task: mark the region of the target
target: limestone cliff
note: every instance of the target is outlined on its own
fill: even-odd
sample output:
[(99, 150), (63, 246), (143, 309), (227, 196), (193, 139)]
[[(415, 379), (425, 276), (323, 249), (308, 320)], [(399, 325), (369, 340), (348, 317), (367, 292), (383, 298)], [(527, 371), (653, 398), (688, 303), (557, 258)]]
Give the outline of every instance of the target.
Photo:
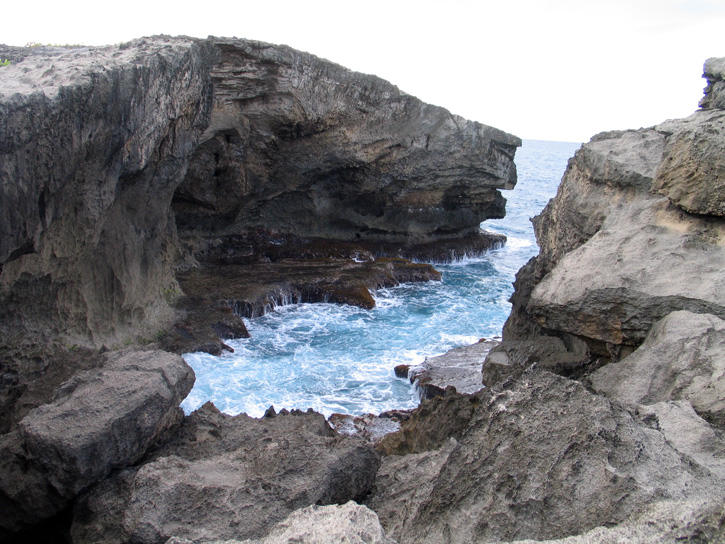
[[(0, 73), (0, 540), (45, 541), (67, 531), (77, 496), (105, 482), (110, 492), (76, 519), (76, 540), (95, 541), (95, 529), (122, 540), (147, 541), (171, 535), (179, 523), (161, 510), (157, 532), (150, 536), (141, 507), (138, 527), (120, 533), (110, 518), (105, 529), (87, 525), (94, 508), (118, 503), (121, 480), (107, 480), (110, 471), (136, 476), (131, 467), (180, 434), (180, 402), (193, 385), (193, 373), (179, 357), (157, 349), (221, 351), (223, 337), (247, 335), (239, 314), (257, 314), (280, 299), (333, 301), (371, 307), (370, 288), (441, 278), (431, 266), (379, 255), (409, 253), (413, 243), (429, 254), (453, 254), (501, 243), (501, 237), (485, 237), (478, 227), (483, 219), (503, 216), (505, 201), (497, 189), (511, 189), (517, 180), (513, 157), (520, 139), (422, 102), (374, 76), (363, 75), (290, 48), (243, 40), (155, 37), (103, 48), (0, 48), (0, 57), (12, 60)], [(295, 508), (362, 497), (371, 486), (379, 459), (370, 445), (338, 437), (317, 414), (258, 425), (246, 418), (198, 428), (189, 474), (179, 476), (179, 502), (172, 508), (184, 513), (188, 478), (199, 479), (199, 501), (210, 501), (207, 477), (220, 483), (219, 497), (231, 492), (230, 509), (258, 508), (250, 518), (235, 518), (236, 525), (258, 518), (249, 535), (260, 533)], [(311, 421), (310, 443), (290, 445), (296, 423)], [(182, 453), (172, 449), (160, 460), (163, 470), (177, 464)], [(223, 507), (211, 516), (236, 535)], [(224, 448), (213, 452), (207, 447), (224, 434)], [(216, 472), (212, 456), (228, 456)], [(267, 453), (273, 461), (264, 471), (259, 462)], [(243, 467), (237, 462), (243, 453), (250, 459)], [(140, 475), (157, 466), (146, 463)], [(315, 471), (308, 461), (319, 457)]]
[(514, 309), (504, 329), (504, 343), (490, 357), (485, 379), (490, 384), (536, 361), (565, 374), (579, 375), (591, 367), (624, 358), (642, 343), (654, 324), (672, 312), (682, 310), (725, 317), (725, 293), (722, 282), (722, 271), (725, 266), (725, 225), (722, 218), (725, 201), (725, 112), (720, 105), (721, 60), (709, 59), (704, 70), (708, 83), (702, 109), (685, 119), (672, 120), (644, 130), (602, 133), (583, 146), (570, 162), (556, 196), (533, 222), (541, 252), (519, 272), (513, 297)]
[(478, 233), (481, 220), (504, 215), (504, 200), (496, 188), (513, 188), (516, 178), (513, 156), (520, 140), (496, 129), (465, 120), (408, 95), (379, 78), (356, 73), (322, 59), (284, 47), (243, 40), (156, 37), (104, 48), (7, 48), (11, 64), (1, 69), (0, 93), (0, 333), (8, 342), (23, 343), (29, 338), (63, 338), (67, 344), (110, 345), (154, 332), (171, 317), (168, 300), (178, 291), (173, 270), (183, 256), (188, 264), (206, 247), (208, 239), (259, 231), (340, 239), (426, 241)]

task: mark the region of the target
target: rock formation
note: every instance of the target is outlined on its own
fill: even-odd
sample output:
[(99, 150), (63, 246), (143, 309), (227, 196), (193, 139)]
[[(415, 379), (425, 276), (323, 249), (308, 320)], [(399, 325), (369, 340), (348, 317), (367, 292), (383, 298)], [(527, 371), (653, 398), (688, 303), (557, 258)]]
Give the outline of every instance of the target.
[(708, 83), (702, 109), (686, 119), (668, 121), (645, 130), (603, 133), (582, 147), (571, 161), (556, 196), (533, 222), (541, 252), (518, 273), (511, 316), (504, 327), (504, 342), (490, 354), (483, 382), (489, 386), (517, 373), (535, 361), (558, 372), (576, 376), (602, 364), (624, 358), (645, 340), (654, 324), (672, 312), (685, 311), (725, 318), (725, 292), (722, 288), (722, 271), (725, 264), (725, 225), (722, 220), (723, 190), (723, 137), (725, 114), (718, 104), (722, 76), (720, 60), (709, 59), (705, 70)]
[[(706, 64), (707, 93), (695, 115), (646, 129), (599, 134), (572, 158), (557, 195), (534, 222), (541, 252), (520, 271), (502, 343), (485, 358), (482, 391), (464, 395), (436, 379), (443, 394), (426, 401), (377, 445), (335, 432), (319, 413), (269, 411), (263, 419), (224, 416), (211, 404), (182, 419), (178, 405), (193, 383), (193, 374), (178, 356), (157, 349), (206, 345), (210, 351), (224, 349), (218, 334), (246, 335), (241, 317), (289, 295), (365, 304), (371, 288), (399, 281), (434, 278), (435, 270), (396, 259), (421, 242), (427, 254), (454, 254), (499, 242), (478, 234), (480, 220), (503, 213), (499, 188), (513, 187), (516, 138), (422, 103), (377, 78), (358, 74), (289, 48), (241, 40), (160, 38), (98, 49), (0, 49), (12, 61), (0, 81), (0, 362), (4, 387), (0, 395), (0, 540), (50, 540), (48, 534), (73, 542), (210, 542), (227, 539), (273, 542), (320, 539), (320, 527), (331, 527), (339, 541), (476, 543), (517, 539), (610, 542), (615, 539), (721, 541), (725, 532), (725, 480), (722, 375), (725, 245), (723, 139), (725, 61), (711, 58)], [(487, 345), (448, 355), (461, 368), (480, 360)]]
[(186, 418), (179, 432), (140, 466), (125, 469), (86, 492), (76, 504), (72, 534), (74, 543), (121, 543), (130, 542), (162, 544), (172, 536), (199, 540), (256, 538), (267, 534), (274, 524), (285, 519), (293, 510), (312, 505), (343, 504), (350, 500), (361, 500), (372, 486), (379, 460), (371, 445), (358, 438), (341, 436), (331, 429), (321, 414), (296, 412), (257, 419), (241, 415), (234, 417), (223, 415), (210, 403)]
[[(498, 189), (512, 189), (517, 178), (513, 158), (520, 139), (424, 103), (376, 77), (360, 74), (287, 47), (243, 40), (154, 37), (101, 48), (0, 47), (0, 55), (12, 62), (0, 69), (0, 403), (0, 539), (42, 540), (66, 532), (73, 516), (73, 541), (162, 541), (171, 536), (201, 538), (262, 536), (297, 507), (359, 500), (371, 487), (379, 461), (370, 444), (335, 434), (318, 414), (286, 415), (258, 422), (244, 417), (229, 420), (210, 407), (182, 422), (178, 405), (193, 384), (193, 374), (178, 356), (160, 350), (221, 352), (224, 338), (247, 336), (242, 316), (257, 315), (286, 300), (333, 301), (371, 307), (371, 290), (404, 281), (427, 281), (441, 277), (433, 268), (403, 259), (423, 255), (443, 260), (488, 249), (504, 240), (479, 231), (481, 220), (504, 215), (504, 201)], [(189, 530), (177, 532), (179, 515)]]
[(229, 236), (252, 234), (259, 229), (277, 234), (355, 240), (433, 241), (478, 233), (481, 220), (504, 215), (504, 201), (497, 188), (512, 188), (517, 178), (512, 158), (520, 140), (496, 129), (468, 121), (424, 103), (380, 79), (356, 73), (291, 48), (243, 40), (166, 38), (161, 37), (101, 48), (41, 48), (3, 68), (0, 156), (0, 322), (4, 339), (20, 336), (67, 337), (73, 344), (110, 345), (169, 324), (169, 301), (179, 292), (174, 280), (174, 266), (186, 267)]
[[(584, 145), (570, 162), (557, 194), (533, 224), (542, 251), (519, 272), (502, 343), (490, 352), (483, 365), (484, 390), (471, 396), (466, 412), (450, 396), (443, 411), (424, 401), (397, 433), (384, 438), (378, 447), (385, 455), (367, 505), (377, 512), (388, 535), (403, 543), (421, 541), (456, 543), (515, 541), (580, 542), (634, 542), (725, 541), (725, 494), (723, 490), (725, 438), (722, 415), (722, 328), (725, 306), (722, 272), (725, 261), (725, 225), (722, 218), (723, 150), (722, 59), (709, 59), (704, 70), (709, 83), (700, 110), (687, 119), (668, 121), (653, 128), (600, 134)], [(465, 350), (454, 354), (466, 361)]]

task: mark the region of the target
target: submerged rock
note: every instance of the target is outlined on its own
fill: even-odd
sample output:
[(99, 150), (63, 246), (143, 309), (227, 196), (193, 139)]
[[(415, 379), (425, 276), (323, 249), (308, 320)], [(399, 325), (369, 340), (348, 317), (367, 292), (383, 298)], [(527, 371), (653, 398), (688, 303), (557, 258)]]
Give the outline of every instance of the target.
[(242, 415), (234, 417), (223, 415), (212, 404), (207, 404), (187, 418), (174, 438), (139, 466), (122, 470), (85, 493), (76, 506), (72, 533), (74, 543), (95, 542), (120, 543), (162, 543), (173, 536), (195, 540), (258, 538), (267, 534), (276, 523), (283, 520), (294, 510), (315, 504), (322, 505), (342, 503), (365, 496), (373, 483), (379, 460), (371, 445), (361, 439), (339, 435), (330, 428), (322, 415), (309, 411), (256, 419)]

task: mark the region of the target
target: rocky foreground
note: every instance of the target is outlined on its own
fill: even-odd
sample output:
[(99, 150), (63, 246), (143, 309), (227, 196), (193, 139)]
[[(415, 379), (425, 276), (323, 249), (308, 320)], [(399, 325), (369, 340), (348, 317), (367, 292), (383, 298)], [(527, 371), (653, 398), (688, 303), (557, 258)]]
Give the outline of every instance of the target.
[(597, 135), (572, 158), (557, 195), (534, 222), (541, 253), (520, 271), (501, 345), (479, 344), (426, 363), (428, 399), (394, 432), (375, 442), (335, 432), (320, 414), (269, 410), (263, 419), (224, 416), (210, 403), (187, 417), (177, 407), (193, 385), (193, 373), (177, 353), (192, 347), (220, 351), (223, 338), (247, 334), (240, 319), (287, 299), (369, 304), (369, 289), (404, 281), (436, 279), (435, 269), (403, 259), (418, 255), (455, 256), (501, 243), (478, 233), (478, 222), (504, 213), (498, 188), (513, 187), (516, 138), (422, 103), (386, 83), (290, 49), (242, 40), (155, 38), (112, 47), (74, 50), (0, 49), (0, 56), (14, 61), (0, 73), (0, 319), (2, 380), (0, 442), (0, 540), (5, 542), (142, 543), (262, 542), (475, 543), (511, 541), (607, 542), (725, 542), (725, 282), (725, 59), (706, 62), (707, 93), (695, 115), (646, 129)]

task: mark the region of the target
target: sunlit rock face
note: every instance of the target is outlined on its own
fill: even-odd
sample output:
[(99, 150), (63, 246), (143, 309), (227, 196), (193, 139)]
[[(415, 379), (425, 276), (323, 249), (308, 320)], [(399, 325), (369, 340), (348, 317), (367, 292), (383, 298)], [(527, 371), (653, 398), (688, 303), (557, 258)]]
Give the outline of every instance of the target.
[(706, 96), (700, 103), (703, 108), (687, 118), (667, 121), (647, 129), (601, 133), (581, 148), (571, 160), (557, 194), (533, 223), (542, 252), (518, 273), (512, 313), (504, 329), (504, 344), (498, 348), (483, 376), (488, 386), (536, 361), (562, 374), (577, 376), (588, 373), (591, 364), (598, 365), (626, 357), (646, 339), (654, 324), (676, 310), (725, 317), (725, 294), (722, 281), (725, 253), (723, 141), (725, 112), (721, 103), (723, 59), (709, 59), (705, 66)]
[(206, 246), (202, 238), (259, 231), (339, 239), (425, 242), (478, 233), (481, 220), (504, 215), (504, 201), (498, 188), (512, 188), (517, 178), (512, 158), (520, 140), (499, 130), (462, 119), (441, 108), (426, 104), (376, 77), (355, 73), (322, 59), (284, 47), (243, 40), (155, 37), (103, 48), (2, 49), (12, 63), (4, 68), (0, 85), (0, 315), (5, 337), (72, 335), (72, 342), (114, 345), (142, 331), (149, 333), (171, 318), (167, 299), (177, 291), (173, 270), (182, 257), (180, 237), (187, 257)]

